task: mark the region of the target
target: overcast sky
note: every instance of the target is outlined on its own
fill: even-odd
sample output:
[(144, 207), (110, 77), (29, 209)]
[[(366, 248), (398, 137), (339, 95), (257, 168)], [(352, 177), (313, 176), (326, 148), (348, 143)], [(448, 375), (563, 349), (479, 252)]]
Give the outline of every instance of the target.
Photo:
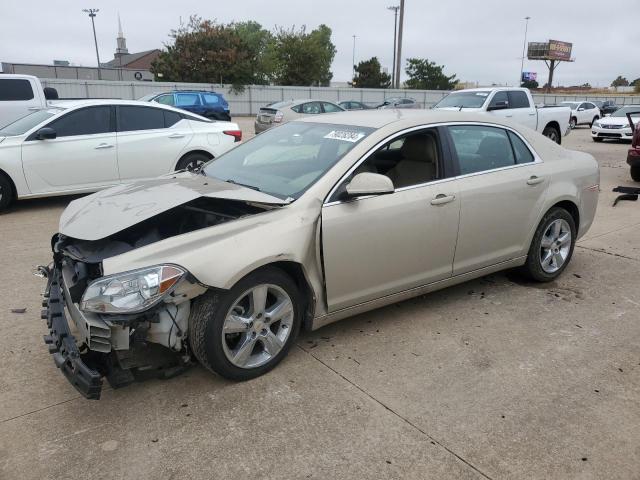
[[(161, 47), (169, 40), (168, 33), (193, 14), (222, 22), (254, 20), (271, 30), (274, 26), (306, 25), (309, 30), (324, 22), (332, 29), (337, 52), (333, 65), (334, 81), (350, 80), (353, 38), (356, 34), (356, 62), (375, 56), (391, 71), (393, 48), (393, 13), (385, 8), (390, 5), (399, 4), (399, 0), (182, 0), (175, 2), (140, 0), (31, 1), (2, 0), (0, 19), (0, 62), (51, 63), (53, 59), (68, 60), (74, 64), (92, 66), (96, 63), (90, 20), (81, 10), (88, 7), (99, 8), (96, 25), (101, 61), (111, 60), (116, 46), (117, 14), (121, 16), (128, 48), (131, 53)], [(457, 75), (458, 79), (482, 84), (518, 82), (526, 16), (530, 16), (528, 41), (544, 41), (554, 39), (572, 42), (575, 63), (561, 65), (556, 72), (556, 79), (563, 85), (590, 83), (594, 86), (607, 86), (619, 73), (631, 80), (640, 77), (640, 0), (627, 0), (613, 4), (599, 0), (562, 1), (558, 0), (511, 1), (497, 0), (466, 0), (448, 1), (406, 0), (405, 28), (402, 58), (421, 57), (446, 65), (445, 73)], [(546, 68), (543, 62), (525, 61), (525, 71), (537, 71), (542, 84), (546, 80)]]

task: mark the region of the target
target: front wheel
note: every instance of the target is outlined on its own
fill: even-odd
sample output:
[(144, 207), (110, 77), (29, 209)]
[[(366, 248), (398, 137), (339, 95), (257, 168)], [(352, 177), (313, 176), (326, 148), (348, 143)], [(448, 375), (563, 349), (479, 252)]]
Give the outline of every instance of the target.
[(572, 216), (566, 210), (556, 207), (547, 212), (541, 221), (534, 235), (528, 254), (526, 262), (522, 270), (525, 275), (538, 282), (548, 282), (557, 278), (564, 270), (570, 261), (573, 253), (576, 237), (576, 226)]
[(637, 182), (640, 182), (640, 166), (632, 166), (630, 170), (630, 174), (632, 179)]
[(593, 124), (597, 121), (599, 120), (599, 116), (595, 116), (592, 121), (590, 125), (592, 128), (593, 126)]
[(12, 185), (8, 178), (4, 175), (0, 173), (0, 211), (5, 210), (12, 202), (14, 197), (14, 193)]
[(543, 135), (558, 144), (561, 144), (561, 135), (557, 128), (556, 128), (552, 126), (547, 126), (543, 131)]
[(571, 129), (575, 129), (577, 125), (577, 118), (573, 117), (570, 120), (570, 127)]
[(299, 292), (295, 283), (287, 274), (276, 268), (265, 268), (249, 275), (241, 280), (227, 292), (223, 293), (211, 291), (197, 298), (194, 302), (189, 320), (189, 338), (194, 355), (206, 368), (232, 380), (248, 380), (264, 374), (276, 366), (288, 353), (300, 329), (302, 312)]

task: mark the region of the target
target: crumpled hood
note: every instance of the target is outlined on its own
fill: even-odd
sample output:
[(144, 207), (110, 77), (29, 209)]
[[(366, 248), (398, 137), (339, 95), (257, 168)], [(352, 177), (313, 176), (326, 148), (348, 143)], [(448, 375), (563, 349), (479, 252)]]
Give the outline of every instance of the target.
[(59, 232), (67, 236), (84, 240), (97, 240), (107, 237), (168, 210), (200, 197), (207, 197), (277, 205), (283, 205), (289, 203), (276, 197), (241, 186), (229, 183), (213, 178), (186, 172), (110, 188), (71, 202), (60, 218)]
[(626, 127), (630, 127), (629, 124), (628, 119), (625, 117), (604, 117), (596, 121), (602, 125), (621, 125)]

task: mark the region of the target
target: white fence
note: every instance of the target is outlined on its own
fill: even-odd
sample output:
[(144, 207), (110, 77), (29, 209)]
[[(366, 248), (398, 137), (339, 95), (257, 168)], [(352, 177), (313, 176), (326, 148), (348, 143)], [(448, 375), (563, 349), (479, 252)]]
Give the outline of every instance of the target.
[[(430, 107), (448, 93), (447, 91), (342, 88), (328, 87), (290, 87), (268, 86), (249, 86), (241, 93), (231, 93), (229, 87), (215, 84), (153, 82), (131, 82), (61, 79), (42, 79), (43, 86), (56, 88), (61, 98), (104, 98), (137, 99), (147, 94), (173, 90), (185, 90), (189, 89), (214, 91), (224, 94), (229, 104), (232, 115), (255, 115), (259, 109), (269, 103), (289, 99), (310, 98), (338, 102), (346, 100), (357, 100), (373, 106), (381, 103), (386, 98), (396, 96), (407, 96), (413, 98), (425, 107)], [(548, 95), (534, 94), (534, 101), (538, 104), (554, 104), (566, 100), (613, 100), (618, 104), (640, 104), (640, 96), (560, 95), (552, 94)]]

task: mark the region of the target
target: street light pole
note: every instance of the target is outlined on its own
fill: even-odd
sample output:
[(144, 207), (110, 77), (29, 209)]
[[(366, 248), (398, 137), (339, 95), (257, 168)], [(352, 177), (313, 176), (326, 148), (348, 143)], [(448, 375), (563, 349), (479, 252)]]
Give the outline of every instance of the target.
[(352, 86), (353, 88), (353, 83), (355, 79), (355, 57), (356, 39), (356, 35), (353, 35), (353, 44), (352, 63)]
[(91, 19), (94, 39), (98, 69), (98, 79), (101, 80), (101, 67), (97, 39), (94, 20), (96, 16), (100, 9), (83, 9), (83, 12), (87, 13)]
[(525, 25), (525, 31), (522, 56), (521, 60), (521, 64), (520, 75), (518, 86), (521, 86), (522, 82), (523, 68), (524, 61), (526, 49), (526, 45), (528, 28), (528, 21), (532, 18), (528, 16), (524, 18), (526, 22)]
[(400, 82), (402, 58), (402, 40), (403, 34), (404, 12), (404, 0), (400, 0), (400, 15), (399, 20), (398, 39), (397, 54), (396, 58), (395, 75), (395, 80), (396, 88), (400, 88)]
[(395, 89), (395, 81), (396, 63), (397, 41), (397, 21), (399, 6), (391, 6), (386, 8), (389, 10), (394, 11), (394, 42), (393, 53), (392, 76), (392, 82), (391, 87)]

